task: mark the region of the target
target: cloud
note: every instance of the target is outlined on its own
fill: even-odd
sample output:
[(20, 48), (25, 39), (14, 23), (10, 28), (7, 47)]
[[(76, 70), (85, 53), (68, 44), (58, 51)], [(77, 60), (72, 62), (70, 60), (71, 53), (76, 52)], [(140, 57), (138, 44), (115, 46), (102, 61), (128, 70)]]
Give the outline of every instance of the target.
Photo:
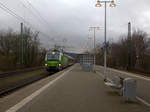
[[(97, 31), (96, 35), (97, 39), (97, 43), (103, 43), (104, 39), (104, 6), (100, 8), (95, 8), (96, 0), (40, 0), (28, 0), (38, 11), (40, 14), (39, 16), (36, 11), (24, 0), (15, 0), (11, 1), (1, 0), (1, 2), (13, 11), (28, 21), (33, 25), (35, 29), (45, 33), (47, 36), (41, 34), (40, 39), (45, 47), (49, 46), (50, 47), (54, 45), (53, 39), (55, 39), (55, 42), (58, 43), (65, 38), (69, 41), (65, 42), (69, 46), (74, 46), (74, 51), (81, 51), (84, 47), (85, 49), (86, 39), (89, 35), (91, 37), (93, 36), (92, 32), (89, 32), (88, 29), (89, 26), (99, 26), (103, 29), (101, 31)], [(127, 34), (127, 25), (130, 20), (133, 28), (139, 28), (150, 33), (149, 28), (150, 30), (150, 2), (147, 0), (115, 0), (117, 6), (114, 8), (110, 8), (108, 5), (107, 12), (107, 31), (108, 35), (107, 40), (112, 39), (112, 37), (114, 41), (118, 39), (121, 34)], [(1, 29), (7, 28), (8, 26), (13, 28), (15, 30), (20, 31), (20, 22), (2, 10), (0, 10), (0, 20), (2, 24), (3, 22)], [(45, 21), (39, 17), (40, 16), (45, 19)], [(91, 43), (92, 46), (92, 40)]]

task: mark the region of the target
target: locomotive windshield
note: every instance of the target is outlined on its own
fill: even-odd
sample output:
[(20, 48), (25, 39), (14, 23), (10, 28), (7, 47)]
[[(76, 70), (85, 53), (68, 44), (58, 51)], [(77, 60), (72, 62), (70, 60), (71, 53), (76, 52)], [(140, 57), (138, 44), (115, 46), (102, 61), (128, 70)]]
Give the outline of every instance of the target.
[(48, 61), (53, 60), (55, 61), (56, 59), (56, 61), (59, 60), (59, 53), (56, 53), (55, 52), (47, 54), (47, 59)]

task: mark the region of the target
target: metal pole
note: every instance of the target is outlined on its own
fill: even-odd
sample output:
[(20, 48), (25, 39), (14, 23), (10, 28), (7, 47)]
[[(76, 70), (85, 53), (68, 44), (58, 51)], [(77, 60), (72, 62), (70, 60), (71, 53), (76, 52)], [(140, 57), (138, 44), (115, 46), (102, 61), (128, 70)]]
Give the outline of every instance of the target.
[(94, 30), (94, 69), (95, 69), (96, 57), (96, 50), (95, 39), (96, 41), (95, 32), (95, 27)]
[(131, 67), (131, 23), (129, 21), (128, 26), (128, 65), (127, 69), (129, 70)]
[(21, 62), (22, 66), (24, 62), (23, 61), (23, 57), (24, 59), (23, 54), (24, 50), (23, 49), (23, 23), (21, 23)]
[(108, 80), (107, 79), (106, 69), (107, 65), (107, 59), (106, 55), (107, 57), (106, 44), (106, 38), (107, 37), (106, 33), (107, 35), (106, 28), (107, 30), (106, 25), (107, 27), (106, 18), (107, 20), (106, 15), (106, 13), (107, 9), (106, 11), (107, 5), (106, 1), (105, 4), (105, 17), (104, 21), (105, 19), (105, 24), (104, 37), (104, 81)]

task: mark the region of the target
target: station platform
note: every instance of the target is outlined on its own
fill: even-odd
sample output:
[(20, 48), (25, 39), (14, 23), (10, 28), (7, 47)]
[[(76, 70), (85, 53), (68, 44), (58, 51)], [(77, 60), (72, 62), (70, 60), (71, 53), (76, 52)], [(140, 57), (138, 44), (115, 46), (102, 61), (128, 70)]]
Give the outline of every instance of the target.
[[(45, 87), (45, 88), (35, 95), (37, 97), (28, 97), (25, 101), (27, 102), (25, 103), (21, 103), (17, 104), (13, 107), (7, 110), (7, 112), (11, 112), (15, 111), (20, 112), (129, 112), (150, 112), (150, 108), (143, 104), (137, 101), (129, 102), (125, 102), (125, 99), (121, 96), (115, 92), (109, 87), (107, 87), (104, 83), (103, 78), (99, 75), (93, 72), (87, 72), (82, 70), (80, 65), (76, 64), (68, 69), (69, 70), (59, 76), (60, 78), (52, 83), (51, 83)], [(21, 106), (18, 109), (17, 106)]]

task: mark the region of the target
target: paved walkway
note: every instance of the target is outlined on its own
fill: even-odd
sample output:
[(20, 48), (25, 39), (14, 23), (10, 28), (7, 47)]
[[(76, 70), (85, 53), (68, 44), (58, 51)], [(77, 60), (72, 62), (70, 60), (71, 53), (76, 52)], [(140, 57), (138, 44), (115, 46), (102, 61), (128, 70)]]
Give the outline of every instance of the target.
[[(135, 79), (137, 83), (137, 88), (136, 92), (138, 93), (136, 93), (139, 98), (143, 100), (145, 101), (143, 102), (147, 102), (147, 106), (148, 104), (150, 108), (150, 77), (147, 77), (139, 74), (131, 73), (123, 71), (117, 70), (118, 69), (107, 68), (107, 77), (111, 79), (115, 76), (119, 76), (123, 78), (125, 78), (129, 77)], [(104, 69), (102, 66), (96, 66), (96, 70), (98, 74), (103, 75)]]
[(22, 108), (17, 112), (150, 112), (150, 108), (138, 102), (126, 103), (123, 98), (123, 97), (117, 94), (110, 88), (105, 85), (104, 84), (103, 79), (99, 75), (92, 72), (86, 72), (82, 71), (80, 66), (76, 65), (73, 70), (72, 70), (48, 87), (45, 91)]

